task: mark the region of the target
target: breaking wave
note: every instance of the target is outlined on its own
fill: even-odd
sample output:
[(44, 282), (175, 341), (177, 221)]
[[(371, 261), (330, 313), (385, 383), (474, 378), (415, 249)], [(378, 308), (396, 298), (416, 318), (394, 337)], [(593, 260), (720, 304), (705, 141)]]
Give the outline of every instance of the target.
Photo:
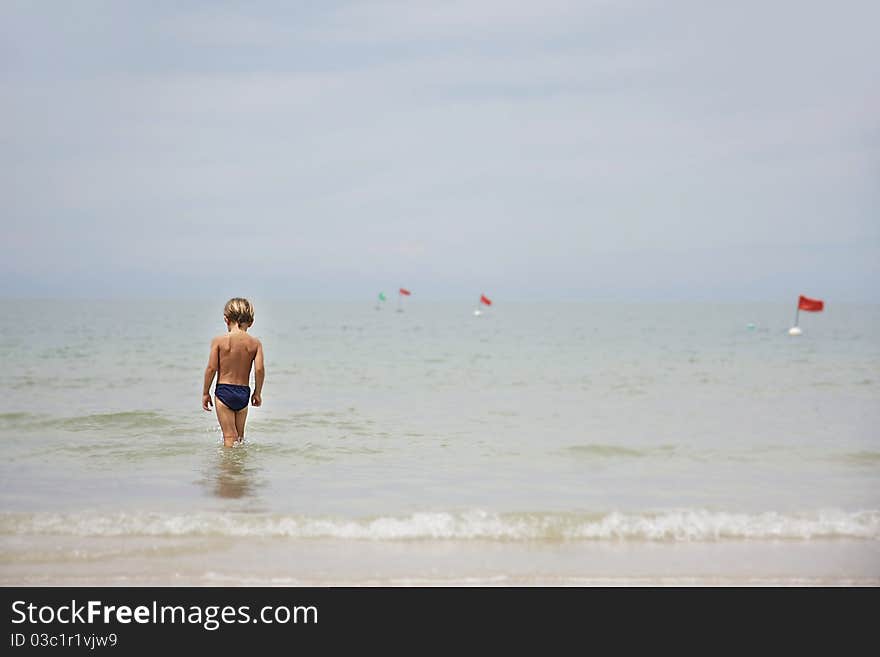
[(66, 535), (95, 537), (168, 536), (288, 537), (292, 538), (397, 541), (432, 540), (549, 541), (633, 541), (698, 542), (732, 540), (803, 540), (833, 538), (880, 540), (880, 510), (849, 512), (831, 510), (799, 514), (768, 512), (753, 514), (690, 509), (647, 513), (495, 513), (477, 510), (462, 512), (418, 512), (410, 515), (352, 519), (326, 517), (237, 513), (208, 513), (180, 514), (156, 512), (108, 513), (0, 513), (0, 535)]

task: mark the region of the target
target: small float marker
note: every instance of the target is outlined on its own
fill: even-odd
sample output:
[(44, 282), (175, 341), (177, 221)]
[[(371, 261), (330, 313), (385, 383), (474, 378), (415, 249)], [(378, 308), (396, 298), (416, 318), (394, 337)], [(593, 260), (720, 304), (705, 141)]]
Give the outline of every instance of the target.
[(404, 296), (410, 296), (411, 292), (407, 289), (401, 287), (399, 290), (397, 312), (403, 312), (402, 304), (402, 300)]
[(800, 295), (799, 298), (796, 313), (795, 325), (789, 329), (789, 335), (795, 336), (803, 334), (798, 325), (799, 323), (799, 313), (801, 310), (809, 312), (820, 312), (824, 310), (824, 301), (810, 298)]
[(473, 312), (474, 316), (480, 316), (482, 313), (481, 309), (481, 305), (490, 306), (492, 305), (492, 301), (487, 297), (483, 294), (481, 294), (480, 299), (476, 307)]

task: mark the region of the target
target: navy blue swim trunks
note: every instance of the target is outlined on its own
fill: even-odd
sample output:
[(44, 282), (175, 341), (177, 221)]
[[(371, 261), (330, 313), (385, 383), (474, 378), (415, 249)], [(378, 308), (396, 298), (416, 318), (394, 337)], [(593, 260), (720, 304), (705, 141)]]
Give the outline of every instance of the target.
[(250, 395), (250, 388), (246, 386), (230, 384), (220, 384), (218, 383), (215, 388), (215, 394), (216, 398), (233, 411), (238, 411), (248, 406)]

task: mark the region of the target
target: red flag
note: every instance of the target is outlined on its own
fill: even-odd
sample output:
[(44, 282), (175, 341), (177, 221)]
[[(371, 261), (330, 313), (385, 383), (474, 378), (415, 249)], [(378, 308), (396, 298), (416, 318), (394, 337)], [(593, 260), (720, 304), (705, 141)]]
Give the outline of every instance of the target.
[(402, 288), (399, 289), (399, 294), (402, 295), (408, 296), (412, 294), (411, 293), (409, 290)]
[(492, 306), (492, 301), (484, 295), (481, 295), (480, 300), (480, 302), (488, 306)]
[(801, 295), (799, 297), (798, 310), (817, 312), (823, 311), (824, 307), (824, 302), (821, 300), (811, 299)]

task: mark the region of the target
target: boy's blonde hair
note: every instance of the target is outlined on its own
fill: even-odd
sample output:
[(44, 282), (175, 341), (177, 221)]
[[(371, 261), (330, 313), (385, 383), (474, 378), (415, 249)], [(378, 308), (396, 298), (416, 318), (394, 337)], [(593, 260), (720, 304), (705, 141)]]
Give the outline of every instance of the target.
[(248, 299), (236, 297), (231, 299), (225, 304), (224, 311), (224, 316), (230, 323), (239, 324), (245, 324), (249, 325), (253, 323), (254, 319), (254, 307)]

